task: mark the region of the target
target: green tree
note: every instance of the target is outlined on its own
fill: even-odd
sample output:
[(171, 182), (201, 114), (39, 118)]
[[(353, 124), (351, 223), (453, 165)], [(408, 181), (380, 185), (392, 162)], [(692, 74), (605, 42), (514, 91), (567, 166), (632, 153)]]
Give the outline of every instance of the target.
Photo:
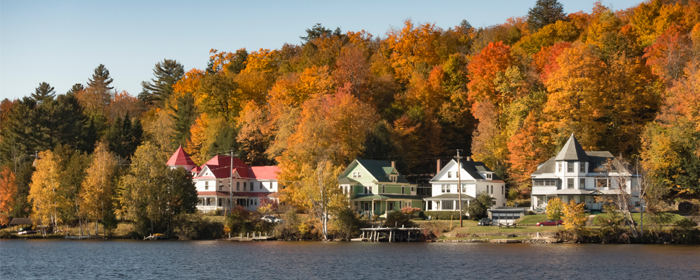
[(478, 220), (488, 216), (487, 210), (493, 205), (492, 198), (487, 192), (483, 192), (477, 196), (476, 200), (470, 202), (469, 206), (466, 210), (470, 218), (474, 220)]
[(128, 113), (127, 113), (123, 119), (118, 116), (108, 131), (106, 137), (109, 144), (109, 150), (112, 151), (121, 158), (125, 159), (133, 155), (137, 147), (141, 144), (143, 136), (143, 129), (140, 120), (136, 117), (132, 123), (132, 121)]
[(104, 89), (106, 91), (114, 88), (110, 86), (113, 81), (113, 78), (111, 78), (109, 70), (101, 63), (99, 66), (95, 68), (92, 76), (88, 82), (88, 87), (96, 87)]
[(563, 11), (563, 5), (556, 0), (537, 0), (537, 1), (534, 7), (529, 9), (528, 14), (528, 18), (527, 22), (530, 29), (536, 31), (545, 26), (554, 23), (559, 20), (564, 20), (565, 14)]
[(76, 83), (68, 90), (66, 94), (68, 95), (72, 95), (76, 94), (81, 91), (85, 89), (85, 88), (82, 84), (78, 83)]
[(190, 93), (185, 93), (183, 96), (177, 99), (177, 106), (173, 109), (174, 113), (173, 118), (174, 118), (173, 129), (174, 133), (173, 138), (173, 147), (185, 144), (190, 136), (190, 129), (194, 123), (198, 116), (195, 105), (194, 96)]
[(172, 94), (173, 92), (173, 86), (183, 77), (185, 73), (183, 65), (176, 61), (176, 60), (164, 59), (164, 61), (156, 63), (153, 73), (155, 77), (149, 82), (144, 81), (142, 84), (143, 89), (139, 96), (140, 99), (147, 103), (155, 103), (158, 107), (163, 108), (165, 107), (165, 103)]
[(54, 87), (50, 86), (47, 82), (43, 82), (41, 83), (40, 83), (39, 87), (36, 88), (34, 93), (31, 93), (31, 97), (38, 102), (42, 103), (43, 102), (48, 102), (54, 99), (55, 95), (55, 92)]

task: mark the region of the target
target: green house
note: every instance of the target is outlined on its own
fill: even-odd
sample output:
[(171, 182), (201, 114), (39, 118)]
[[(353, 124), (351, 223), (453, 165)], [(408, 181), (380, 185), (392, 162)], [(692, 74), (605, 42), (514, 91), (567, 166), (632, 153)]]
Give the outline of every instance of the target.
[(358, 212), (368, 216), (379, 215), (384, 215), (393, 211), (400, 211), (405, 207), (414, 207), (424, 209), (423, 200), (416, 195), (416, 185), (411, 183), (402, 175), (396, 170), (394, 162), (362, 159), (356, 159), (340, 174), (339, 181), (339, 185), (343, 192), (350, 200), (351, 204)]

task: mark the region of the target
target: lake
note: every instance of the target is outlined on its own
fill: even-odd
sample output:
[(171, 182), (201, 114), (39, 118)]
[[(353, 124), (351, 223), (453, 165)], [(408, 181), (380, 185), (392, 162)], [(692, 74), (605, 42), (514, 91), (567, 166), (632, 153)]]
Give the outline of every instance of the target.
[(352, 243), (330, 242), (251, 242), (237, 243), (222, 241), (155, 241), (39, 240), (0, 240), (0, 279), (211, 279), (215, 278), (236, 279), (478, 279), (500, 278), (545, 279), (674, 279), (700, 278), (700, 246), (650, 245), (622, 245), (524, 244), (436, 243)]

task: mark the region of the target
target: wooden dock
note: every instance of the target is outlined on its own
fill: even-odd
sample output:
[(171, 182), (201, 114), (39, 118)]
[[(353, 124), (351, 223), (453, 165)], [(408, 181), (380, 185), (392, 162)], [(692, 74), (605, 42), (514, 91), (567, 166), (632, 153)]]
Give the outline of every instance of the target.
[(388, 227), (379, 227), (375, 228), (373, 227), (371, 228), (361, 228), (362, 236), (358, 238), (352, 239), (352, 241), (361, 241), (378, 242), (382, 241), (393, 242), (415, 242), (420, 241), (421, 232), (421, 228)]

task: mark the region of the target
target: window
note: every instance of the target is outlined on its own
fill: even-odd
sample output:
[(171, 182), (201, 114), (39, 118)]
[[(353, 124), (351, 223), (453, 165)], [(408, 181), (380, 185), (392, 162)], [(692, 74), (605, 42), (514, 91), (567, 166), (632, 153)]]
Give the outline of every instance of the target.
[(567, 162), (567, 173), (573, 173), (574, 171), (574, 163), (572, 162)]
[(450, 186), (445, 184), (443, 184), (442, 187), (442, 193), (450, 193)]
[(385, 185), (382, 185), (382, 189), (381, 193), (386, 193)]
[(492, 174), (491, 173), (487, 173), (486, 175), (487, 179), (491, 179), (492, 178)]
[(250, 191), (254, 191), (254, 182), (251, 182), (250, 187)]
[(261, 191), (263, 186), (262, 182), (259, 182), (259, 188)]
[(236, 182), (236, 190), (239, 191), (240, 189), (240, 182)]
[(415, 191), (414, 187), (411, 187), (411, 192), (414, 192)]
[(602, 178), (604, 179), (596, 179), (596, 186), (599, 188), (608, 188), (608, 179), (606, 178)]
[(502, 186), (502, 194), (504, 194), (504, 186)]
[(561, 168), (562, 170), (561, 165), (563, 163), (559, 162), (557, 164), (557, 172), (561, 172)]
[(405, 194), (405, 187), (401, 187), (401, 194)]
[(572, 178), (568, 178), (567, 181), (567, 189), (573, 189), (574, 187), (574, 179)]
[(353, 178), (361, 178), (361, 172), (359, 171), (355, 171), (357, 172), (353, 172), (352, 175)]
[(450, 178), (452, 178), (452, 172), (450, 171), (447, 172), (447, 177)]
[(494, 194), (493, 185), (491, 185), (491, 194)]
[(204, 188), (206, 190), (208, 190), (209, 187), (208, 182), (209, 181), (205, 181)]
[(580, 182), (579, 189), (585, 189), (586, 183), (586, 179), (584, 178), (580, 178)]
[(453, 205), (454, 205), (453, 201), (449, 200), (447, 201), (442, 201), (441, 206), (443, 207), (440, 209), (445, 210), (452, 210), (454, 209)]
[(247, 189), (247, 182), (243, 182), (243, 191), (246, 191)]
[(583, 162), (578, 163), (580, 164), (580, 173), (586, 173), (585, 168), (586, 170), (586, 164), (587, 163)]
[(466, 193), (466, 184), (462, 184), (461, 193)]

